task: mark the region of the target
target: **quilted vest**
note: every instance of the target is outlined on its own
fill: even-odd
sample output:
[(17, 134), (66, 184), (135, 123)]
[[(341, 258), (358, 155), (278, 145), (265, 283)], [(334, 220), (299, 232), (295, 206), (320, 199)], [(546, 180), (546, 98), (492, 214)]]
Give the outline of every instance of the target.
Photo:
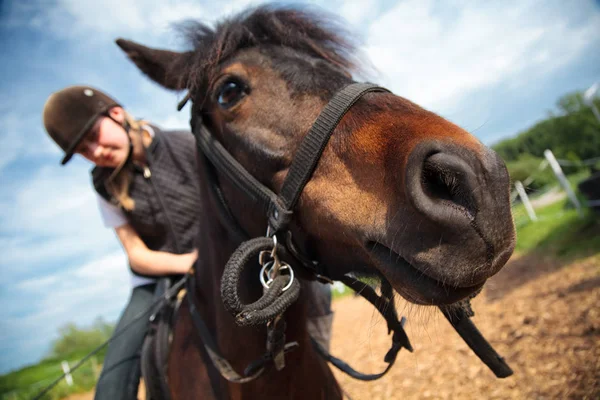
[[(136, 202), (133, 211), (123, 210), (130, 224), (150, 250), (182, 254), (192, 251), (196, 246), (200, 225), (200, 191), (195, 139), (189, 131), (163, 131), (152, 125), (155, 134), (150, 146), (145, 150), (149, 172), (132, 164), (127, 167), (132, 169), (133, 177), (129, 190), (130, 197)], [(98, 193), (113, 204), (119, 205), (109, 193), (103, 184), (113, 169), (96, 167), (91, 171), (94, 187)]]

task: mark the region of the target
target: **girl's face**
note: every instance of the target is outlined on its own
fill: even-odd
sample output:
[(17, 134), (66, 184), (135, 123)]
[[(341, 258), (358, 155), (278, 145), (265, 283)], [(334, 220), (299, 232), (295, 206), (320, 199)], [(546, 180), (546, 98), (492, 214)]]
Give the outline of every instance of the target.
[[(102, 116), (96, 122), (77, 147), (76, 152), (80, 154), (87, 159), (99, 167), (115, 168), (125, 161), (128, 155), (130, 143), (125, 129), (110, 118)], [(123, 122), (126, 117), (122, 108), (117, 107), (110, 110), (109, 113), (116, 121)]]

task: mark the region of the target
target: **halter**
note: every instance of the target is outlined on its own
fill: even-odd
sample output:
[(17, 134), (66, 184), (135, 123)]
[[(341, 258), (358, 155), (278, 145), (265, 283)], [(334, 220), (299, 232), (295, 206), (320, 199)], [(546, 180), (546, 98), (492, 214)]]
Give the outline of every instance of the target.
[[(257, 378), (270, 362), (279, 370), (285, 366), (284, 354), (297, 346), (297, 342), (285, 343), (285, 323), (282, 316), (287, 307), (297, 299), (301, 287), (293, 274), (293, 268), (305, 268), (318, 280), (331, 283), (325, 267), (303, 254), (293, 242), (289, 229), (296, 205), (304, 188), (309, 181), (333, 132), (345, 114), (367, 92), (389, 92), (386, 88), (364, 83), (353, 83), (338, 91), (324, 108), (299, 146), (279, 194), (275, 193), (257, 180), (216, 140), (203, 123), (202, 118), (199, 114), (193, 116), (191, 122), (192, 131), (197, 140), (197, 146), (203, 155), (213, 196), (217, 199), (219, 217), (231, 231), (242, 243), (230, 258), (224, 269), (221, 291), (224, 304), (240, 326), (267, 324), (267, 352), (258, 360), (249, 365), (243, 377), (236, 373), (227, 360), (220, 356), (215, 344), (195, 305), (193, 279), (188, 279), (187, 297), (194, 324), (214, 365), (224, 378), (233, 382), (243, 383)], [(389, 332), (393, 332), (392, 346), (384, 358), (388, 365), (382, 373), (369, 375), (357, 372), (344, 362), (334, 357), (313, 340), (313, 345), (319, 354), (343, 371), (359, 380), (375, 380), (387, 373), (395, 361), (398, 352), (402, 347), (412, 352), (412, 346), (403, 328), (405, 318), (399, 319), (394, 305), (393, 290), (389, 282), (382, 276), (382, 296), (378, 295), (371, 287), (345, 274), (342, 281), (373, 304), (386, 320)], [(216, 171), (224, 175), (249, 198), (261, 205), (266, 217), (268, 228), (266, 237), (249, 238), (233, 216), (220, 190)], [(461, 336), (480, 358), (499, 377), (511, 376), (512, 370), (482, 336), (469, 318), (470, 314), (461, 308), (449, 310), (442, 308), (444, 314)], [(258, 301), (244, 305), (238, 294), (238, 284), (242, 271), (248, 263), (255, 261), (257, 256), (262, 267), (259, 278), (264, 287), (264, 294)]]

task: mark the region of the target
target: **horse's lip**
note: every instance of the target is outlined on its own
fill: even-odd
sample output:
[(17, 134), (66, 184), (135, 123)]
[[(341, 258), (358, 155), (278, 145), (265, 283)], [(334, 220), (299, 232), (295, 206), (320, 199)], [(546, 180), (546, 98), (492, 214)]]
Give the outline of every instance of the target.
[(390, 282), (396, 291), (397, 291), (406, 299), (414, 303), (428, 305), (447, 305), (455, 303), (471, 295), (481, 289), (484, 283), (466, 287), (459, 287), (446, 284), (428, 275), (410, 263), (404, 258), (394, 251), (380, 242), (369, 242), (367, 246), (372, 257), (380, 270)]

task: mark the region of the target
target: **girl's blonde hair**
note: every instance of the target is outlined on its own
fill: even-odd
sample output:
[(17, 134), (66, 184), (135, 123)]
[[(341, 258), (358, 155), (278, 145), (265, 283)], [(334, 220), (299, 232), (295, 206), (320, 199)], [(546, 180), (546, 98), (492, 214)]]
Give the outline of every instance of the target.
[[(105, 187), (114, 200), (126, 211), (132, 211), (135, 206), (135, 201), (130, 197), (129, 192), (130, 185), (133, 177), (133, 173), (131, 165), (124, 165), (115, 170), (108, 178), (105, 182)], [(137, 120), (130, 114), (124, 110), (126, 122), (130, 125), (129, 135), (133, 146), (131, 150), (134, 154), (144, 153), (143, 132), (143, 125), (148, 123), (143, 120)]]

